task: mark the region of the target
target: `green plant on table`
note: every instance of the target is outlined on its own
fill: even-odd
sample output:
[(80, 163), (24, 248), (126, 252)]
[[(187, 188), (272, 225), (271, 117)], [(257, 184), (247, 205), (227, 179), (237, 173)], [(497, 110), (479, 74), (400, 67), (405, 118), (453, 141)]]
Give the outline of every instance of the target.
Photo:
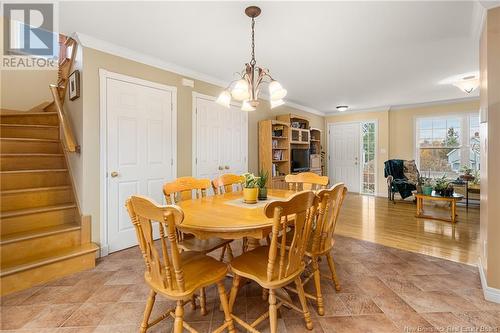
[(268, 180), (268, 172), (261, 169), (259, 172), (258, 187), (261, 188), (265, 188)]
[(435, 181), (434, 190), (437, 192), (442, 191), (448, 188), (449, 182), (446, 178), (446, 174), (441, 177), (436, 179)]
[(465, 175), (472, 175), (472, 173), (473, 171), (471, 167), (467, 165), (462, 165), (460, 168), (460, 172), (464, 174)]
[(245, 173), (243, 174), (244, 178), (244, 182), (242, 184), (243, 188), (258, 188), (259, 186), (258, 187), (260, 177), (256, 177), (254, 174), (250, 173)]

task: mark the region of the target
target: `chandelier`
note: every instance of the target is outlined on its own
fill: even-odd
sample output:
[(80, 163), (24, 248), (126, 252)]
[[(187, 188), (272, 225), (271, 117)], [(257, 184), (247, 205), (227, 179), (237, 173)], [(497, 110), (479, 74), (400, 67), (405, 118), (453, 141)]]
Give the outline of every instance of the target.
[(238, 73), (239, 79), (232, 81), (229, 85), (219, 96), (216, 101), (219, 104), (229, 108), (232, 99), (242, 102), (241, 110), (246, 111), (254, 111), (259, 103), (258, 98), (262, 84), (268, 83), (269, 94), (271, 109), (284, 104), (283, 98), (286, 96), (287, 92), (278, 81), (274, 80), (270, 74), (268, 69), (257, 66), (255, 58), (255, 18), (260, 15), (261, 9), (256, 6), (250, 6), (245, 9), (245, 14), (251, 18), (251, 58), (250, 62), (245, 64), (244, 70), (240, 73)]

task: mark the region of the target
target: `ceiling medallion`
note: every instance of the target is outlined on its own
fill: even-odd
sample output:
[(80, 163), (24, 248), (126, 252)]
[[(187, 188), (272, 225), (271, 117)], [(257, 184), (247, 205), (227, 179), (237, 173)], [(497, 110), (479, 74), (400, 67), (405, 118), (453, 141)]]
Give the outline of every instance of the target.
[(245, 64), (244, 70), (239, 74), (240, 78), (231, 82), (227, 88), (222, 92), (217, 99), (217, 103), (229, 108), (232, 99), (242, 102), (241, 110), (246, 111), (254, 111), (260, 102), (258, 101), (261, 85), (268, 82), (269, 95), (270, 99), (271, 109), (284, 104), (283, 98), (286, 96), (287, 92), (278, 81), (274, 80), (270, 74), (268, 69), (257, 66), (255, 56), (255, 18), (260, 15), (261, 9), (256, 6), (250, 6), (245, 9), (245, 14), (251, 18), (251, 61)]

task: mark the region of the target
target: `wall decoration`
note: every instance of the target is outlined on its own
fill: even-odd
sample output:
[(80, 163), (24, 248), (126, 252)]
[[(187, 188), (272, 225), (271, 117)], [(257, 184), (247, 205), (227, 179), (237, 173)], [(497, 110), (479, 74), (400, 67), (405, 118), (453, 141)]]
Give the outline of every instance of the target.
[(75, 70), (69, 77), (69, 98), (70, 100), (74, 100), (80, 97), (80, 75), (79, 70)]

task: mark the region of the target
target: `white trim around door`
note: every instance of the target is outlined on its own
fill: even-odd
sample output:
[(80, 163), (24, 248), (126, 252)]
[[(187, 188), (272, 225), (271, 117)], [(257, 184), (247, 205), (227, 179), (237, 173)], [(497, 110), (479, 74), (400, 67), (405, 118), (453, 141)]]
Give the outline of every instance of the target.
[(107, 140), (108, 132), (108, 126), (107, 117), (108, 113), (107, 106), (107, 80), (111, 79), (166, 91), (171, 93), (172, 113), (171, 112), (172, 130), (171, 136), (172, 144), (172, 172), (175, 178), (177, 174), (177, 88), (175, 87), (145, 80), (113, 72), (100, 68), (99, 71), (100, 93), (100, 128), (99, 132), (100, 150), (100, 207), (100, 240), (101, 256), (105, 256), (109, 254), (108, 215), (108, 187), (107, 183), (108, 173), (108, 165), (107, 161), (108, 153), (108, 144)]
[[(349, 189), (350, 192), (360, 193), (361, 194), (379, 196), (377, 179), (378, 175), (378, 167), (379, 141), (378, 120), (374, 119), (368, 119), (366, 120), (339, 122), (328, 122), (326, 128), (328, 158), (327, 162), (328, 166), (328, 176), (331, 182), (333, 181), (333, 168), (331, 167), (332, 159), (331, 148), (332, 150), (331, 141), (331, 129), (337, 125), (353, 125), (355, 124), (359, 126), (359, 141), (358, 158), (357, 158), (359, 169), (359, 188), (353, 189)], [(374, 152), (374, 193), (363, 193), (362, 189), (363, 181), (363, 166), (364, 156), (362, 125), (367, 123), (373, 123), (375, 131), (374, 144), (375, 145)]]

